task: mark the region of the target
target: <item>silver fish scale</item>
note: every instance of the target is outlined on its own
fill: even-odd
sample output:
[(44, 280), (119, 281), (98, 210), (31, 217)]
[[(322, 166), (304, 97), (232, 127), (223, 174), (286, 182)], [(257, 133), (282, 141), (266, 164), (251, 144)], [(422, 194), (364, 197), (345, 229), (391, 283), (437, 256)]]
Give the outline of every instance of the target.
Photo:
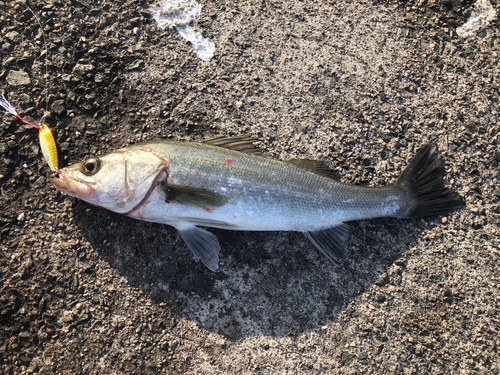
[(405, 210), (406, 197), (402, 188), (390, 186), (376, 188), (346, 185), (289, 163), (204, 144), (171, 141), (169, 142), (143, 145), (151, 148), (169, 163), (168, 172), (168, 184), (186, 185), (208, 189), (221, 193), (229, 199), (227, 204), (207, 214), (207, 218), (222, 219), (232, 224), (232, 218), (238, 218), (234, 224), (239, 228), (244, 220), (246, 230), (289, 230), (308, 231), (331, 227), (347, 221), (387, 216), (400, 216)]

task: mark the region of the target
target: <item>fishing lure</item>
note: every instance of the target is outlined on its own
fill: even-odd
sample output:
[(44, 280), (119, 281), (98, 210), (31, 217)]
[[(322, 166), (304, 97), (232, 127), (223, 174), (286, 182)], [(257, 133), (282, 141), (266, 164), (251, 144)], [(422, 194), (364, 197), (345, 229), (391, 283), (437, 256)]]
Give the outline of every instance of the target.
[(55, 173), (60, 174), (59, 168), (58, 161), (57, 147), (52, 132), (47, 124), (41, 124), (39, 131), (39, 139), (42, 152), (51, 170)]
[[(17, 118), (20, 121), (39, 130), (39, 140), (43, 155), (52, 171), (60, 175), (57, 148), (55, 140), (51, 130), (47, 124), (37, 125), (32, 124), (22, 118), (11, 104), (10, 104), (3, 94), (0, 99), (0, 106)], [(27, 3), (21, 2), (33, 16), (38, 24), (40, 28), (45, 48), (45, 93), (46, 113), (48, 110), (48, 100), (47, 96), (48, 92), (48, 84), (47, 77), (49, 77), (48, 72), (48, 51), (46, 37), (40, 20), (36, 14)]]
[(51, 170), (59, 175), (60, 174), (57, 149), (56, 143), (53, 135), (50, 129), (47, 124), (43, 124), (40, 126), (32, 124), (25, 120), (21, 117), (13, 106), (8, 102), (6, 98), (2, 95), (0, 99), (0, 106), (2, 107), (23, 123), (33, 127), (34, 128), (39, 129), (39, 140), (43, 155), (49, 166)]

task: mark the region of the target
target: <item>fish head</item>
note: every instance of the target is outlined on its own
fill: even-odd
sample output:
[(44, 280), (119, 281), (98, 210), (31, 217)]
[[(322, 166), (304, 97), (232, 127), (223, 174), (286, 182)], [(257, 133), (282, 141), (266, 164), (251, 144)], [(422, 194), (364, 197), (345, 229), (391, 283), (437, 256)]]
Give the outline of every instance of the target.
[(160, 157), (151, 148), (124, 148), (103, 156), (90, 157), (79, 163), (61, 169), (58, 177), (52, 178), (50, 182), (59, 190), (73, 197), (78, 198), (91, 204), (105, 208), (118, 213), (127, 213), (136, 208), (146, 200), (159, 182), (166, 178), (166, 172), (168, 164), (164, 159)]

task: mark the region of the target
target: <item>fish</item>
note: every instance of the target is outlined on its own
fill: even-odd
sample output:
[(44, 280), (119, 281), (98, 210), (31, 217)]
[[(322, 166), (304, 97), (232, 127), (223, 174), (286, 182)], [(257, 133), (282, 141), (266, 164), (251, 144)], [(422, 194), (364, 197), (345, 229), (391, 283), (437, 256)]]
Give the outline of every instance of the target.
[(379, 187), (361, 186), (341, 183), (325, 162), (305, 159), (279, 160), (267, 157), (255, 145), (256, 139), (244, 136), (218, 137), (194, 142), (170, 140), (132, 145), (101, 156), (92, 156), (79, 163), (60, 169), (60, 174), (49, 181), (61, 192), (89, 203), (136, 219), (173, 226), (192, 253), (212, 271), (218, 271), (220, 246), (217, 236), (201, 227), (207, 227), (245, 231), (301, 231), (323, 255), (336, 264), (344, 262), (347, 256), (346, 250), (350, 236), (350, 221), (384, 217), (407, 219), (446, 214), (464, 207), (465, 203), (457, 193), (444, 186), (445, 171), (444, 162), (435, 143), (428, 143), (419, 149), (399, 177), (391, 184)]

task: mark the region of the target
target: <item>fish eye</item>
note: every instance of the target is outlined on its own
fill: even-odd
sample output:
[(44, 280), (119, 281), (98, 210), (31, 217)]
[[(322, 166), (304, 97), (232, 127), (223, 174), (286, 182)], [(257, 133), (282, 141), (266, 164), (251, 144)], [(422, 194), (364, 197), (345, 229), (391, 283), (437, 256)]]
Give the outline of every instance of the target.
[(83, 162), (82, 165), (82, 172), (87, 175), (92, 175), (96, 173), (100, 169), (101, 163), (99, 159), (94, 157), (95, 158), (90, 158)]

